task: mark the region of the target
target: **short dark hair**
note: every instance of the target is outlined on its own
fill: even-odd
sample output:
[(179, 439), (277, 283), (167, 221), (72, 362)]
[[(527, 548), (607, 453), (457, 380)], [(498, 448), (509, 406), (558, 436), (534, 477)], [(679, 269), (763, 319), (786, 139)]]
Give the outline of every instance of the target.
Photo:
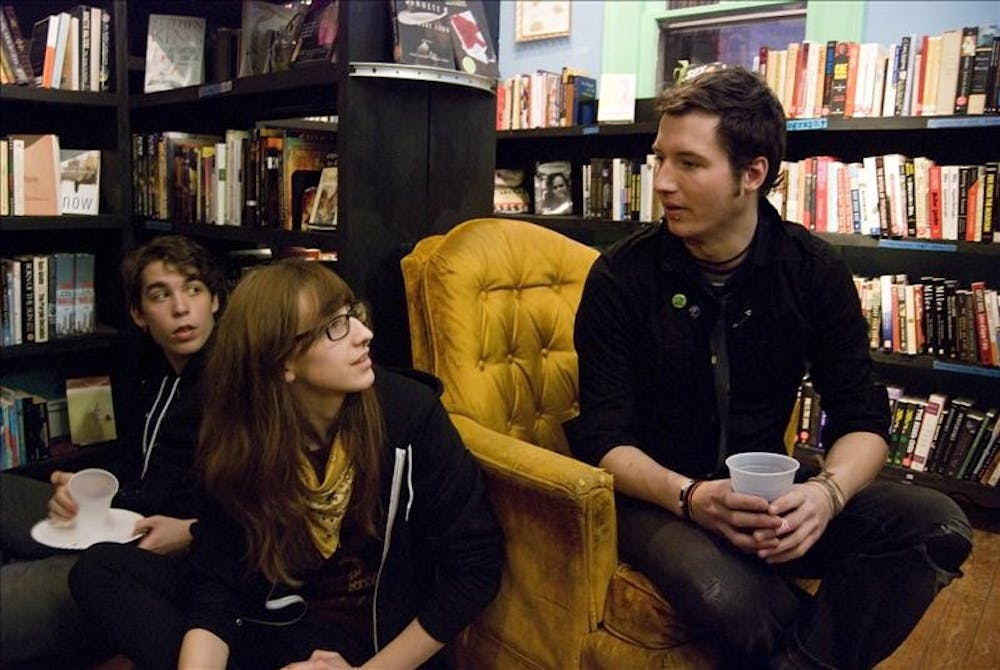
[(719, 116), (717, 135), (720, 144), (727, 154), (734, 172), (739, 173), (747, 169), (754, 158), (764, 156), (768, 162), (768, 171), (759, 191), (761, 198), (768, 194), (777, 180), (786, 146), (786, 118), (780, 102), (760, 76), (741, 67), (729, 67), (699, 74), (668, 89), (660, 97), (657, 108), (660, 113), (672, 116), (680, 116), (697, 111)]
[(213, 296), (221, 297), (224, 287), (223, 275), (210, 253), (201, 245), (187, 237), (176, 235), (169, 235), (155, 238), (130, 252), (122, 261), (121, 271), (126, 300), (130, 309), (139, 309), (142, 302), (142, 273), (149, 264), (160, 261), (204, 282)]

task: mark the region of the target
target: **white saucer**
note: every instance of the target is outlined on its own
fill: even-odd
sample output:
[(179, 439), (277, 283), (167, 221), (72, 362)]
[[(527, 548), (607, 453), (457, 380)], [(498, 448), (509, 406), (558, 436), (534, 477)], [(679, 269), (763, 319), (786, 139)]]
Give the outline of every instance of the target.
[(111, 508), (109, 517), (109, 521), (106, 527), (85, 533), (81, 532), (75, 525), (64, 525), (45, 519), (35, 524), (31, 530), (31, 537), (41, 544), (55, 548), (81, 550), (99, 542), (110, 542), (125, 543), (142, 536), (133, 532), (135, 523), (143, 516), (133, 511), (117, 508)]

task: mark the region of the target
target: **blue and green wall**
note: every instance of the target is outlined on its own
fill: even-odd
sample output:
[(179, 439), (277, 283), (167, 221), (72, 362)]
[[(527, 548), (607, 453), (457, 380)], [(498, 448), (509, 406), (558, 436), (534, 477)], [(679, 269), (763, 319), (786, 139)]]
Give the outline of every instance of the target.
[[(760, 7), (787, 4), (784, 0), (733, 0), (719, 5), (667, 11), (662, 0), (621, 0), (606, 2), (578, 0), (571, 3), (571, 36), (521, 43), (515, 43), (515, 9), (513, 0), (501, 0), (500, 13), (499, 54), (501, 77), (543, 69), (557, 71), (564, 66), (587, 70), (593, 74), (635, 72), (638, 76), (637, 97), (653, 97), (658, 41), (657, 19), (729, 10), (735, 7)], [(970, 0), (955, 2), (923, 0), (821, 0), (807, 3), (806, 39), (821, 41), (833, 39), (890, 44), (905, 34), (934, 34), (968, 25), (1000, 24), (1000, 3), (996, 0)]]

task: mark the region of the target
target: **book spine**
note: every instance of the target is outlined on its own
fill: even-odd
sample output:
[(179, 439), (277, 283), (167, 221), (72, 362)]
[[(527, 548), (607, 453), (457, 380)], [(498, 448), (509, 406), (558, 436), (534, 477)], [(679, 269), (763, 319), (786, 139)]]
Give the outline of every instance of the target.
[(3, 14), (12, 37), (17, 58), (28, 77), (28, 83), (30, 84), (38, 73), (34, 72), (31, 62), (28, 43), (20, 27), (13, 5), (7, 4), (2, 7)]
[(960, 56), (958, 68), (958, 77), (955, 96), (954, 115), (964, 115), (968, 113), (969, 96), (971, 92), (971, 87), (978, 35), (978, 26), (972, 26), (963, 28), (961, 39)]

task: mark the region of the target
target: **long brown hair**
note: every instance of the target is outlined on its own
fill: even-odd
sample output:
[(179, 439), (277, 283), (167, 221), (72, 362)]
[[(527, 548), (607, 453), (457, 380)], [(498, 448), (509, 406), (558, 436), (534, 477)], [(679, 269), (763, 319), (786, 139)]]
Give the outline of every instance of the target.
[[(309, 493), (300, 471), (306, 458), (303, 451), (310, 441), (329, 438), (315, 435), (283, 375), (285, 361), (312, 341), (296, 342), (296, 334), (307, 324), (317, 324), (356, 299), (345, 281), (319, 263), (290, 259), (253, 270), (236, 288), (216, 330), (216, 341), (202, 378), (205, 405), (197, 455), (201, 475), (208, 490), (244, 528), (248, 543), (248, 569), (259, 571), (271, 581), (298, 584), (296, 573), (317, 564), (321, 557), (312, 542), (307, 523)], [(379, 458), (385, 437), (381, 409), (373, 387), (346, 397), (339, 419), (340, 435), (356, 472), (348, 514), (356, 526), (375, 537), (381, 513), (379, 501)]]

